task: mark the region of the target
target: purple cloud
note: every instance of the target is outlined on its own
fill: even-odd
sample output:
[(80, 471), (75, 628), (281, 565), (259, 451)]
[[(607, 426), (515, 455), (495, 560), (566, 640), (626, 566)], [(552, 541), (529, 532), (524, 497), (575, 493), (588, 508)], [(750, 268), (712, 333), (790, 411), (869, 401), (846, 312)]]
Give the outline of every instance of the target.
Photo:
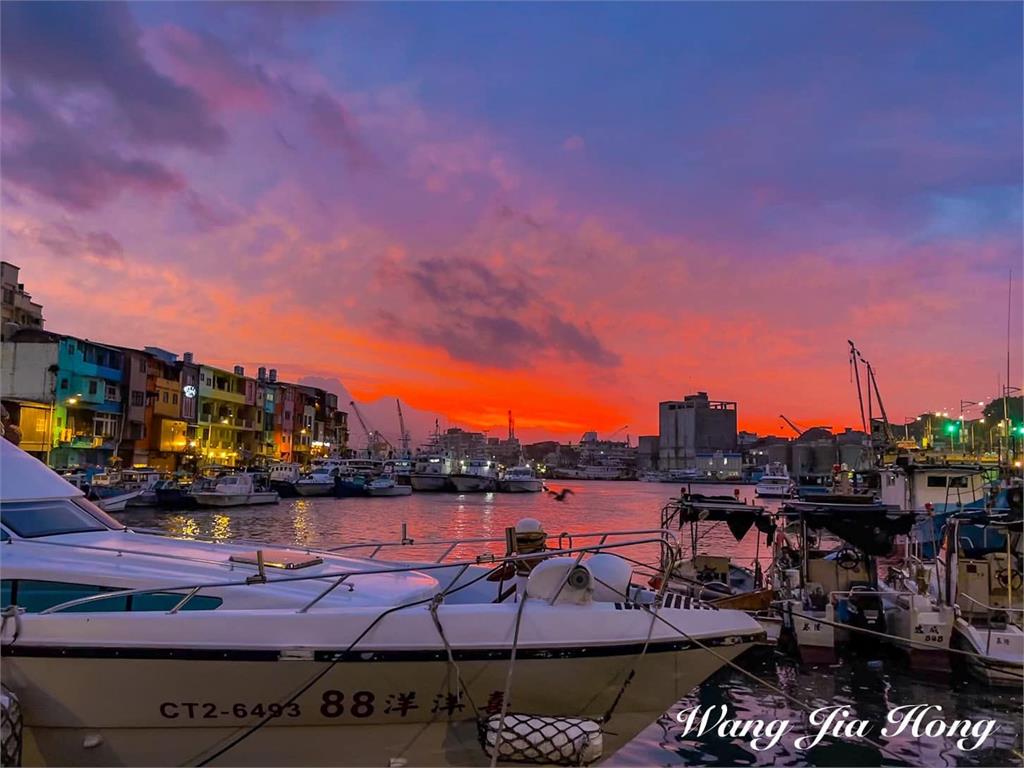
[(14, 183), (55, 201), (72, 210), (92, 210), (109, 201), (126, 188), (159, 196), (183, 188), (185, 183), (179, 175), (154, 161), (127, 156), (98, 140), (96, 136), (72, 124), (34, 98), (10, 94), (4, 100), (4, 120), (6, 136), (2, 148), (4, 181)]
[(153, 68), (146, 58), (140, 44), (140, 30), (126, 5), (114, 3), (10, 2), (2, 5), (2, 61), (6, 78), (14, 82), (34, 81), (65, 89), (100, 89), (110, 96), (132, 139), (146, 143), (178, 145), (196, 149), (211, 150), (223, 145), (226, 139), (224, 129), (213, 120), (200, 97), (193, 91), (179, 85)]

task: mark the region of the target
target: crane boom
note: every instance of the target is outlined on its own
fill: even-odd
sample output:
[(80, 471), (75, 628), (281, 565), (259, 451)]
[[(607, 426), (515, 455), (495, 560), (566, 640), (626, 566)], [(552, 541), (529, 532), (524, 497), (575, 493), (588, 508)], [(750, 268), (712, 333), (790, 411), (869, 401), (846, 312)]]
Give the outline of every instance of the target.
[(788, 418), (784, 415), (780, 413), (780, 418), (799, 436), (803, 434), (803, 431)]
[(410, 436), (406, 428), (400, 402), (400, 400), (396, 398), (396, 402), (400, 431), (400, 439), (403, 455), (408, 455), (409, 452)]
[(394, 448), (388, 440), (379, 432), (370, 428), (364, 418), (358, 406), (354, 401), (350, 401), (350, 405), (356, 416), (367, 438), (367, 448), (370, 453), (376, 453), (382, 446), (394, 450)]

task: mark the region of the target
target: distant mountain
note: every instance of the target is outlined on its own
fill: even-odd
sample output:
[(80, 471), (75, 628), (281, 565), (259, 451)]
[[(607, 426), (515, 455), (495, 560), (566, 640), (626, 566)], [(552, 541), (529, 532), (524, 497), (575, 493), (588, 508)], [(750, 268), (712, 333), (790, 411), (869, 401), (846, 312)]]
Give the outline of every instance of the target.
[[(370, 429), (380, 431), (395, 447), (400, 447), (400, 432), (395, 397), (387, 396), (371, 401), (357, 401), (360, 410)], [(299, 384), (321, 388), (338, 396), (338, 408), (349, 412), (349, 447), (358, 449), (366, 446), (366, 437), (350, 404), (353, 398), (343, 383), (335, 377), (305, 376), (298, 380)], [(403, 402), (402, 409), (407, 431), (411, 434), (410, 448), (415, 451), (434, 430), (435, 419), (440, 419), (441, 428), (445, 429), (446, 421), (443, 415), (420, 411)]]

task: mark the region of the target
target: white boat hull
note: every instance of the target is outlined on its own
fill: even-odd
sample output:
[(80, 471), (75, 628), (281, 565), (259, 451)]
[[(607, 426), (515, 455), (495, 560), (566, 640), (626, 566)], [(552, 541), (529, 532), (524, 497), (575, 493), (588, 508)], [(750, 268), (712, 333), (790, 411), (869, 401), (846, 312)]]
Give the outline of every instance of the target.
[(220, 507), (244, 506), (279, 503), (279, 495), (275, 492), (259, 492), (234, 494), (206, 493), (202, 492), (192, 494), (196, 501), (200, 506)]
[(973, 626), (961, 618), (955, 622), (956, 643), (961, 649), (968, 650), (974, 655), (967, 657), (972, 672), (991, 684), (1014, 686), (1019, 690), (1024, 682), (1024, 630), (1012, 624), (1007, 624), (1005, 628), (992, 628)]
[(293, 484), (293, 488), (299, 496), (308, 497), (312, 497), (332, 495), (336, 486), (333, 481), (329, 483), (313, 483), (301, 481)]
[(759, 486), (755, 488), (755, 494), (761, 498), (790, 498), (794, 495), (792, 489), (779, 488), (775, 487), (761, 487)]
[[(444, 605), (437, 612), (452, 645), (459, 676), (470, 694), (458, 697), (444, 646), (418, 643), (415, 638), (431, 636), (432, 620), (426, 607), (387, 615), (353, 652), (346, 648), (380, 611), (374, 610), (341, 623), (335, 613), (290, 614), (270, 627), (264, 614), (228, 622), (211, 612), (154, 616), (147, 635), (161, 640), (121, 646), (129, 627), (121, 625), (139, 614), (79, 614), (51, 636), (59, 643), (39, 645), (33, 625), (57, 616), (26, 618), (19, 641), (4, 648), (4, 682), (19, 696), (25, 720), (24, 765), (170, 765), (203, 763), (267, 715), (278, 715), (211, 761), (212, 765), (383, 765), (402, 757), (411, 765), (481, 765), (489, 761), (479, 745), (474, 705), (482, 712), (498, 710), (506, 686), (514, 610), (497, 606), (482, 618), (476, 606), (456, 622)], [(622, 691), (604, 738), (603, 755), (610, 755), (710, 675), (762, 637), (756, 625), (738, 612), (662, 609), (660, 615), (715, 647), (716, 655), (668, 631), (659, 629), (642, 659), (636, 654), (650, 625), (646, 612), (607, 609), (569, 630), (541, 600), (527, 605), (550, 637), (576, 637), (578, 644), (547, 644), (527, 628), (517, 653), (511, 692), (516, 712), (534, 715), (567, 715), (596, 718), (605, 714)], [(275, 645), (267, 642), (285, 634), (313, 645)], [(311, 637), (331, 634), (340, 641), (324, 648)], [(173, 640), (187, 624), (187, 634), (204, 642)], [(76, 637), (74, 652), (68, 652), (66, 637)], [(708, 637), (700, 626), (721, 628)], [(308, 682), (309, 689), (289, 701)], [(468, 644), (468, 631), (479, 639)]]
[(450, 479), (456, 490), (460, 493), (485, 492), (494, 490), (495, 484), (495, 478), (475, 475), (451, 475)]
[(413, 473), (411, 476), (411, 487), (417, 491), (442, 491), (446, 489), (449, 475)]
[(121, 512), (125, 510), (129, 502), (142, 494), (142, 490), (138, 490), (119, 495), (101, 499), (95, 502), (100, 508), (107, 512)]
[(543, 489), (543, 482), (539, 479), (521, 479), (503, 480), (499, 487), (501, 491), (509, 493), (530, 493), (541, 492)]

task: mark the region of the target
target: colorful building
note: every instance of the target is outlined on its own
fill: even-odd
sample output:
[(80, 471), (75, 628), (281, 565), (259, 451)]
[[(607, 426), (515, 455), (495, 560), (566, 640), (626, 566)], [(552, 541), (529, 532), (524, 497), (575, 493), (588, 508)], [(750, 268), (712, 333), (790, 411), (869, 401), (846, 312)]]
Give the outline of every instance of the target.
[(245, 376), (243, 366), (235, 366), (233, 372), (207, 365), (199, 365), (198, 418), (196, 433), (196, 453), (204, 463), (231, 466), (249, 464), (257, 454), (257, 443), (262, 432), (262, 411), (256, 408), (256, 380)]

